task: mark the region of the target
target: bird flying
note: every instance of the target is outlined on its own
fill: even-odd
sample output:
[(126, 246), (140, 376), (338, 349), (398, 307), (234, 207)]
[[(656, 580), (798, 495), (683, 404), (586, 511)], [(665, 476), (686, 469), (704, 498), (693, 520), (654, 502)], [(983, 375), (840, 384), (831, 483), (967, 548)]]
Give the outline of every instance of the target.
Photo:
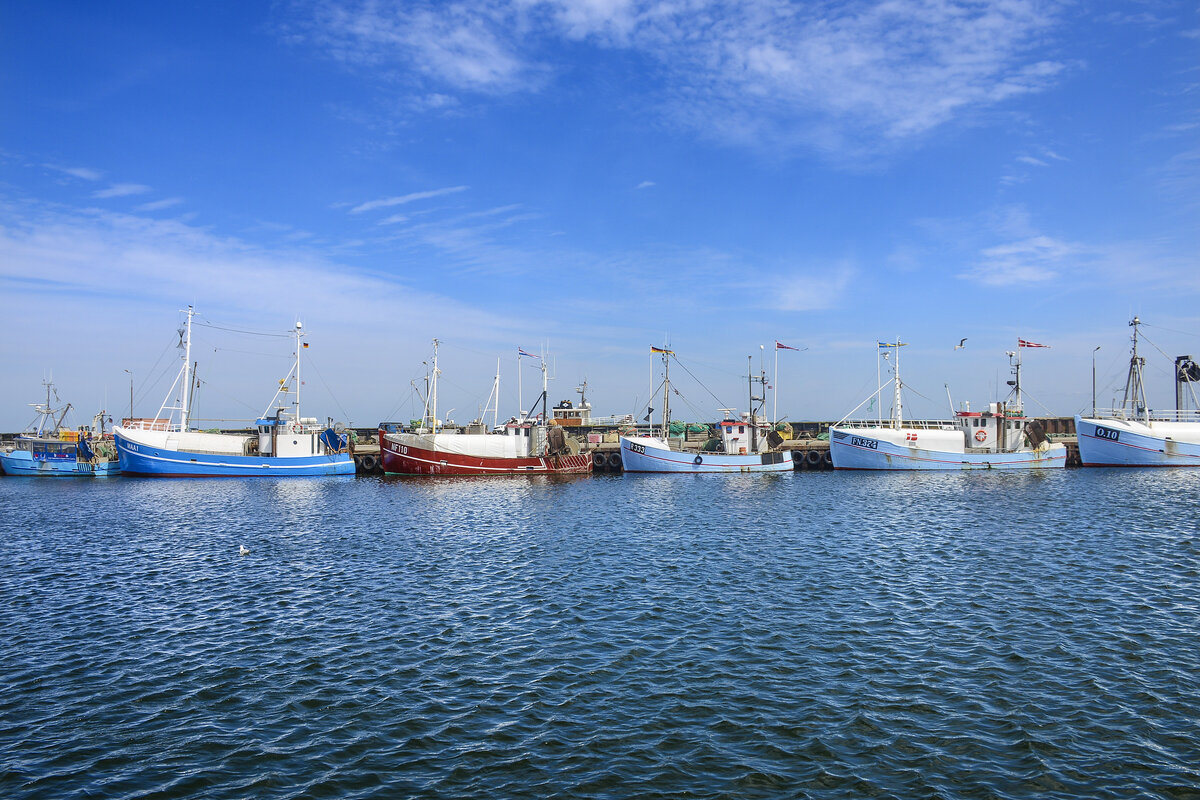
[(965, 343), (967, 340), (967, 338), (962, 338), (959, 344), (954, 347), (955, 350), (961, 349), (965, 347)]

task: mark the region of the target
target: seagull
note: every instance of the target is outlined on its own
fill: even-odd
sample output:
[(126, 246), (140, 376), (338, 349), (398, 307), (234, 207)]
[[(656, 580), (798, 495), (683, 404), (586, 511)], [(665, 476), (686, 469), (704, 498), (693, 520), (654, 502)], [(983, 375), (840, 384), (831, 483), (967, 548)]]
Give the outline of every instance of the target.
[(241, 545), (239, 551), (239, 556), (244, 556), (249, 555), (250, 551), (245, 545)]
[(965, 343), (967, 340), (967, 338), (962, 338), (964, 339), (961, 339), (959, 344), (954, 347), (955, 350), (961, 349), (965, 347)]

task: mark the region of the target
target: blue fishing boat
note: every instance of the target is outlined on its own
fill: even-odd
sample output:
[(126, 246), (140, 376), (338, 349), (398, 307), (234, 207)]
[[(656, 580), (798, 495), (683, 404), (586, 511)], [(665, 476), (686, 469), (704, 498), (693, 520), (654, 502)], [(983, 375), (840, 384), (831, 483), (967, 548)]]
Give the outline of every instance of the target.
[(766, 387), (765, 374), (750, 375), (750, 410), (743, 419), (727, 419), (718, 424), (719, 434), (709, 449), (693, 452), (672, 449), (669, 438), (671, 389), (669, 378), (669, 363), (674, 351), (652, 347), (651, 352), (661, 354), (664, 368), (662, 425), (661, 436), (626, 435), (620, 437), (620, 455), (624, 472), (689, 473), (693, 474), (732, 473), (789, 472), (795, 470), (791, 457), (777, 449), (783, 438), (769, 428), (767, 421), (758, 419), (756, 402), (765, 403), (765, 396), (754, 396), (755, 381)]
[(36, 409), (38, 416), (27, 432), (19, 436), (0, 453), (0, 466), (5, 474), (12, 476), (69, 477), (105, 477), (118, 474), (119, 468), (115, 450), (109, 442), (102, 441), (105, 411), (97, 415), (92, 429), (66, 430), (60, 427), (71, 407), (70, 402), (60, 408), (53, 408), (50, 395), (58, 396), (52, 383), (45, 381), (46, 404), (30, 404)]
[(1152, 410), (1147, 402), (1143, 378), (1144, 358), (1138, 355), (1138, 346), (1140, 319), (1136, 316), (1129, 324), (1134, 329), (1132, 355), (1121, 407), (1099, 413), (1093, 408), (1092, 416), (1076, 415), (1075, 422), (1080, 458), (1084, 466), (1157, 467), (1200, 466), (1200, 405), (1193, 385), (1200, 380), (1200, 367), (1191, 356), (1178, 356), (1175, 362), (1176, 409)]
[[(892, 360), (894, 397), (891, 420), (842, 420), (830, 428), (830, 452), (835, 470), (1017, 470), (1063, 468), (1066, 462), (1066, 449), (1063, 444), (1049, 442), (1041, 422), (1024, 417), (1020, 380), (1021, 348), (1045, 346), (1018, 339), (1018, 348), (1008, 354), (1015, 362), (1014, 401), (989, 403), (987, 411), (973, 412), (968, 409), (956, 412), (953, 420), (914, 421), (904, 419), (899, 368), (899, 349), (906, 343), (878, 343), (877, 352), (882, 360)], [(877, 403), (886, 384), (880, 384), (872, 398)]]
[[(316, 419), (300, 416), (300, 359), (303, 332), (300, 321), (295, 325), (295, 362), (262, 417), (255, 422), (256, 431), (250, 434), (206, 432), (190, 429), (188, 395), (191, 382), (191, 333), (194, 310), (188, 306), (186, 326), (180, 331), (183, 366), (154, 420), (128, 420), (114, 430), (121, 471), (127, 474), (157, 477), (226, 477), (354, 475), (355, 465), (348, 446), (348, 438), (341, 426), (319, 426)], [(290, 407), (276, 405), (276, 400), (284, 393), (295, 398)]]

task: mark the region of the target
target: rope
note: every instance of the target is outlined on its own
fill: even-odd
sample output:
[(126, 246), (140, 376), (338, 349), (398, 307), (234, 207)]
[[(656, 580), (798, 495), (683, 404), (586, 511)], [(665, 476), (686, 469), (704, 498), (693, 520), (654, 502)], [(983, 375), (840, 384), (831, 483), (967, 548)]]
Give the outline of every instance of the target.
[(220, 326), (211, 323), (198, 321), (193, 321), (193, 326), (207, 327), (207, 328), (237, 333), (249, 335), (284, 338), (291, 338), (293, 333), (276, 333), (253, 331)]

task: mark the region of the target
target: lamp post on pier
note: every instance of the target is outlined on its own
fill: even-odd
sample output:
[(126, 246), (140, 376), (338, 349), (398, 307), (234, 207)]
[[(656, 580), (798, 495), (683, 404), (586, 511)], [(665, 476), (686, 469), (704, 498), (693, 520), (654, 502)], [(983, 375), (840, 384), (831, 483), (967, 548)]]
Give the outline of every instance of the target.
[(1092, 410), (1093, 418), (1095, 417), (1097, 412), (1096, 407), (1096, 376), (1095, 353), (1102, 347), (1096, 346), (1092, 352)]

